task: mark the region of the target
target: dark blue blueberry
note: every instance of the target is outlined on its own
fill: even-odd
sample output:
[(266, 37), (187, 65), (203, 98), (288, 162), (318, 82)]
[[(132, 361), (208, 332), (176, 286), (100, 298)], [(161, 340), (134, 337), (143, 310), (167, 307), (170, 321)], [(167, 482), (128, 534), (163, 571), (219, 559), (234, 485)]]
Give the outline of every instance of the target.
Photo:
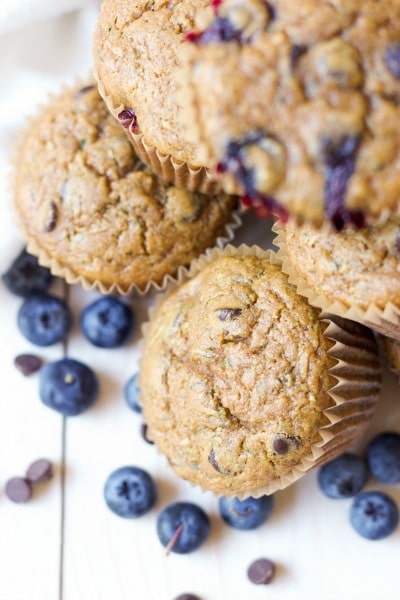
[(345, 136), (338, 141), (330, 138), (324, 138), (322, 141), (322, 151), (325, 168), (325, 214), (330, 219), (336, 230), (341, 231), (346, 224), (351, 224), (358, 228), (364, 227), (365, 223), (365, 219), (364, 214), (360, 211), (350, 211), (345, 206), (345, 199), (348, 182), (354, 171), (359, 142), (359, 136)]
[(38, 346), (48, 346), (65, 339), (71, 328), (72, 324), (72, 319), (70, 311), (67, 305), (62, 299), (46, 294), (37, 294), (31, 296), (24, 301), (18, 313), (17, 322), (20, 331), (29, 341)]
[(240, 43), (242, 40), (242, 34), (240, 30), (235, 29), (231, 21), (227, 18), (216, 16), (214, 20), (208, 28), (201, 32), (191, 32), (187, 34), (185, 39), (188, 41), (201, 44), (235, 41)]
[(18, 296), (27, 297), (34, 293), (40, 293), (46, 291), (50, 285), (53, 279), (49, 269), (39, 265), (37, 258), (27, 253), (25, 248), (12, 263), (6, 272), (2, 276), (2, 280), (4, 284), (11, 293)]
[(251, 530), (260, 527), (270, 517), (274, 504), (273, 495), (269, 496), (262, 496), (259, 498), (250, 497), (243, 500), (236, 498), (221, 497), (219, 500), (219, 511), (224, 521), (233, 528), (241, 530)]
[(115, 348), (124, 344), (127, 340), (132, 332), (134, 323), (134, 319), (132, 311), (127, 305), (112, 297), (105, 296), (87, 306), (83, 311), (81, 317), (81, 325), (82, 331), (87, 338), (93, 345), (104, 348)]
[(104, 498), (110, 510), (119, 516), (125, 518), (136, 518), (141, 516), (150, 511), (156, 502), (157, 492), (153, 479), (146, 471), (140, 468), (131, 466), (126, 466), (116, 470), (109, 475), (104, 487)]
[(134, 411), (138, 413), (142, 413), (142, 408), (139, 403), (140, 397), (140, 391), (137, 382), (138, 377), (139, 373), (135, 373), (127, 382), (124, 387), (124, 397), (126, 402), (130, 408)]
[(385, 63), (387, 67), (396, 79), (400, 79), (400, 42), (396, 42), (389, 45), (386, 50), (384, 57)]
[(355, 496), (363, 487), (366, 483), (368, 476), (368, 471), (366, 463), (362, 458), (350, 453), (345, 453), (320, 468), (318, 474), (318, 483), (321, 490), (327, 497), (335, 499), (349, 498)]
[(157, 521), (157, 530), (158, 536), (162, 544), (167, 548), (167, 552), (174, 552), (180, 554), (185, 554), (196, 550), (204, 543), (210, 532), (210, 522), (208, 517), (204, 511), (198, 506), (192, 503), (178, 502), (170, 505), (163, 510), (159, 515)]
[(369, 444), (367, 448), (367, 457), (368, 465), (372, 475), (380, 482), (392, 484), (400, 482), (400, 434), (393, 432), (385, 432), (374, 438)]
[(65, 358), (60, 360), (46, 364), (41, 370), (39, 376), (39, 394), (42, 401), (45, 405), (57, 411), (66, 416), (75, 416), (80, 414), (93, 405), (97, 398), (99, 389), (98, 380), (92, 369), (80, 362), (69, 358)]
[(354, 500), (350, 510), (350, 521), (355, 530), (362, 536), (371, 540), (376, 540), (384, 538), (391, 534), (396, 528), (399, 521), (399, 513), (397, 505), (388, 495), (381, 492), (373, 491), (369, 492), (363, 492), (357, 495)]

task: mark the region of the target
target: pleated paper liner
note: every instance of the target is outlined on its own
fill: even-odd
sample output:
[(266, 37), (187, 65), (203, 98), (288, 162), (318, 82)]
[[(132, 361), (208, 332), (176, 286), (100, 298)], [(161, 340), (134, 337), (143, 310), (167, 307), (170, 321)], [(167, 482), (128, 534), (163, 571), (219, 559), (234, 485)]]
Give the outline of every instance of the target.
[(389, 337), (383, 336), (379, 336), (378, 341), (382, 350), (387, 359), (389, 369), (398, 377), (400, 377), (400, 341), (394, 339)]
[[(240, 491), (230, 492), (228, 488), (218, 493), (211, 490), (216, 496), (222, 495), (243, 498), (250, 496), (258, 497), (265, 494), (270, 494), (289, 485), (301, 477), (311, 469), (324, 463), (339, 455), (355, 441), (364, 432), (372, 417), (379, 398), (381, 386), (381, 368), (375, 339), (370, 331), (354, 322), (321, 312), (319, 318), (325, 329), (323, 334), (333, 342), (328, 353), (335, 364), (328, 370), (335, 384), (327, 391), (333, 404), (324, 412), (327, 423), (318, 430), (319, 440), (313, 444), (309, 453), (300, 459), (298, 463), (288, 471), (262, 485)], [(242, 256), (253, 255), (267, 259), (273, 264), (282, 265), (275, 252), (263, 250), (255, 246), (251, 247), (243, 245), (238, 248), (229, 245), (223, 250), (215, 248), (193, 262), (182, 283), (193, 277), (209, 264), (221, 256)], [(167, 287), (166, 292), (157, 298), (156, 304), (149, 312), (149, 319), (143, 326), (142, 350), (145, 345), (149, 324), (165, 298), (178, 287), (175, 283)], [(152, 434), (151, 423), (148, 423), (148, 436), (157, 443), (157, 435)], [(208, 492), (207, 486), (191, 480), (192, 485)], [(146, 405), (143, 411), (146, 417)], [(167, 460), (174, 460), (170, 455)], [(163, 454), (162, 448), (158, 450)]]
[[(154, 280), (149, 279), (144, 285), (133, 282), (128, 284), (122, 283), (117, 280), (111, 283), (92, 278), (71, 265), (68, 261), (68, 254), (66, 253), (65, 260), (53, 257), (50, 250), (47, 250), (38, 238), (38, 233), (29, 229), (29, 223), (25, 223), (14, 201), (12, 209), (21, 235), (21, 243), (25, 243), (29, 252), (37, 257), (40, 264), (49, 268), (54, 276), (63, 278), (68, 284), (80, 284), (86, 291), (95, 289), (105, 294), (113, 294), (124, 295), (137, 294), (141, 296), (149, 292), (164, 290), (170, 282), (179, 282), (187, 271), (190, 263), (179, 266), (174, 272), (168, 273)], [(61, 99), (66, 93), (83, 88), (89, 85), (97, 86), (94, 81), (78, 79), (70, 85), (64, 85), (59, 92), (48, 96), (46, 103), (39, 106), (34, 114), (33, 119), (37, 120), (44, 116), (53, 103)], [(235, 231), (242, 224), (239, 206), (230, 213), (227, 222), (220, 227), (220, 234), (215, 239), (214, 243), (216, 247), (223, 248), (226, 243), (234, 239)], [(18, 171), (19, 153), (30, 125), (28, 121), (26, 125), (19, 133), (18, 140), (15, 146), (10, 179), (10, 198), (14, 198), (16, 186), (16, 175)], [(32, 121), (32, 115), (28, 120)], [(217, 196), (214, 202), (218, 202)]]
[[(223, 190), (213, 170), (207, 168), (203, 166), (195, 166), (176, 159), (172, 155), (159, 152), (156, 147), (149, 143), (143, 135), (139, 133), (133, 133), (129, 127), (128, 129), (123, 129), (128, 136), (138, 157), (145, 164), (158, 176), (168, 182), (192, 192), (199, 192), (209, 194), (217, 194)], [(116, 120), (119, 122), (118, 116), (127, 108), (121, 105), (116, 106), (111, 96), (107, 94), (103, 85), (95, 69), (94, 70), (94, 76), (97, 81), (99, 92), (106, 103), (109, 110)]]
[(299, 294), (306, 297), (311, 305), (316, 307), (326, 312), (348, 319), (355, 321), (380, 333), (385, 336), (400, 340), (400, 307), (398, 307), (391, 302), (387, 303), (383, 309), (371, 303), (366, 310), (356, 305), (346, 305), (340, 301), (332, 301), (328, 296), (316, 292), (308, 286), (306, 281), (293, 265), (289, 258), (287, 250), (285, 232), (285, 226), (276, 221), (271, 230), (277, 234), (272, 243), (278, 247), (278, 256), (282, 263), (282, 270), (289, 276), (289, 282), (295, 286)]

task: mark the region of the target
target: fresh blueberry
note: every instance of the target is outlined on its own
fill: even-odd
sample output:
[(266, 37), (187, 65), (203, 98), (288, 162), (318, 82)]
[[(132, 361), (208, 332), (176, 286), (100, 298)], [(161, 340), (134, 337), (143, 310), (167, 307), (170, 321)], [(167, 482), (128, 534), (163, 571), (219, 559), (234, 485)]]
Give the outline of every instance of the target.
[(372, 475), (380, 482), (392, 484), (400, 482), (400, 434), (393, 432), (385, 432), (374, 438), (369, 444), (367, 448), (367, 461)]
[(356, 496), (351, 507), (350, 514), (350, 520), (353, 527), (361, 536), (371, 540), (377, 540), (388, 536), (396, 529), (399, 519), (399, 513), (397, 505), (388, 495), (381, 492), (372, 491), (370, 492), (362, 492)]
[(119, 516), (125, 518), (134, 518), (139, 517), (150, 511), (155, 503), (157, 496), (157, 491), (152, 477), (144, 470), (140, 468), (131, 466), (126, 466), (116, 470), (109, 475), (104, 487), (104, 496), (106, 503), (110, 510)]
[(250, 497), (243, 500), (236, 498), (221, 497), (219, 500), (219, 511), (224, 521), (233, 528), (241, 530), (251, 530), (259, 527), (270, 517), (274, 503), (272, 495), (268, 496), (264, 495), (259, 498)]
[(350, 453), (345, 453), (320, 468), (318, 472), (318, 483), (321, 490), (328, 498), (339, 499), (353, 497), (362, 489), (366, 482), (368, 477), (368, 471), (366, 463), (362, 458)]
[(72, 323), (72, 319), (70, 311), (67, 305), (62, 299), (43, 293), (33, 295), (26, 299), (19, 310), (17, 318), (17, 323), (20, 331), (29, 341), (38, 346), (48, 346), (65, 339), (71, 328)]
[(97, 399), (99, 388), (98, 380), (92, 369), (80, 362), (69, 358), (65, 358), (60, 360), (46, 364), (40, 371), (39, 380), (39, 394), (42, 401), (45, 405), (57, 411), (66, 416), (75, 416), (80, 414), (89, 408)]
[(139, 373), (135, 373), (126, 383), (124, 387), (124, 397), (129, 407), (134, 411), (138, 413), (142, 413), (142, 408), (139, 403), (140, 395), (140, 390), (137, 384), (137, 381)]
[(115, 348), (125, 344), (133, 329), (134, 319), (131, 309), (125, 304), (115, 298), (106, 296), (94, 302), (86, 307), (82, 313), (81, 318), (81, 327), (84, 334), (93, 345), (104, 348)]
[(204, 543), (210, 532), (210, 522), (208, 517), (204, 511), (198, 506), (191, 503), (181, 502), (177, 502), (166, 507), (159, 515), (157, 521), (157, 530), (158, 536), (162, 544), (167, 548), (167, 552), (174, 552), (180, 554), (185, 554), (196, 550)]
[(11, 293), (18, 296), (27, 297), (34, 293), (38, 293), (45, 292), (50, 285), (53, 279), (49, 269), (39, 265), (38, 260), (35, 256), (27, 253), (25, 248), (15, 259), (7, 270), (2, 276), (2, 280), (4, 284)]

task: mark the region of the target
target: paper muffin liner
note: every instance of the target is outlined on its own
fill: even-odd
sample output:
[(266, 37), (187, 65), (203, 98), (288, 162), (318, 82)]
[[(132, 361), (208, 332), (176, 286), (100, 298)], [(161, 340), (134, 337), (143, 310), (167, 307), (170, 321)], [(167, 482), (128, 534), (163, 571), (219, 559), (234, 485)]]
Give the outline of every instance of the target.
[(277, 222), (272, 226), (272, 231), (277, 234), (272, 243), (278, 247), (278, 256), (282, 263), (282, 269), (289, 277), (289, 282), (295, 286), (299, 294), (306, 297), (311, 305), (316, 307), (324, 311), (341, 317), (355, 321), (380, 333), (388, 337), (400, 340), (400, 308), (389, 301), (383, 309), (371, 303), (365, 310), (357, 305), (347, 305), (338, 300), (333, 302), (328, 296), (317, 292), (308, 286), (306, 281), (293, 265), (289, 258), (287, 250), (284, 225)]
[[(222, 192), (222, 187), (213, 170), (205, 167), (191, 165), (183, 161), (178, 160), (171, 155), (160, 152), (154, 145), (150, 144), (142, 134), (138, 133), (133, 133), (129, 127), (128, 129), (123, 129), (130, 140), (137, 155), (143, 163), (147, 165), (156, 175), (168, 182), (192, 192), (199, 192), (209, 194), (216, 194)], [(122, 105), (116, 105), (112, 97), (106, 93), (104, 86), (94, 67), (93, 73), (98, 85), (99, 92), (114, 118), (119, 122), (118, 115), (127, 108)]]
[[(26, 125), (17, 134), (17, 140), (14, 146), (11, 160), (8, 187), (12, 215), (20, 236), (20, 245), (25, 244), (28, 252), (38, 258), (39, 264), (50, 269), (53, 275), (62, 278), (69, 284), (79, 284), (86, 290), (96, 290), (104, 294), (116, 294), (121, 296), (134, 295), (143, 296), (153, 291), (159, 292), (165, 290), (169, 283), (178, 284), (188, 271), (190, 265), (183, 265), (178, 268), (175, 274), (166, 274), (160, 282), (149, 280), (143, 288), (133, 283), (127, 288), (117, 283), (108, 284), (98, 280), (93, 280), (79, 274), (68, 266), (51, 256), (32, 236), (24, 225), (13, 200), (15, 193), (19, 151), (24, 142), (26, 132), (30, 126), (28, 121), (32, 119), (32, 114), (26, 117)], [(39, 104), (33, 114), (35, 120), (45, 115), (51, 105), (73, 89), (91, 85), (96, 86), (96, 81), (89, 75), (86, 79), (80, 77), (75, 79), (71, 84), (63, 84), (58, 91), (49, 93), (45, 101)], [(234, 239), (235, 231), (242, 225), (241, 210), (238, 202), (237, 208), (233, 210), (223, 228), (223, 233), (215, 239), (215, 247), (221, 248)]]
[[(257, 497), (271, 494), (290, 485), (312, 469), (326, 463), (341, 454), (356, 440), (360, 437), (369, 424), (378, 402), (381, 388), (381, 366), (376, 341), (371, 331), (357, 323), (320, 311), (319, 318), (325, 327), (324, 335), (334, 342), (328, 353), (336, 362), (328, 371), (335, 382), (327, 392), (332, 400), (332, 406), (323, 412), (329, 422), (320, 428), (318, 432), (320, 439), (312, 445), (310, 452), (306, 455), (288, 472), (260, 487), (253, 488), (241, 493), (225, 491), (220, 493), (212, 492), (216, 497), (223, 496), (245, 498), (250, 496)], [(264, 250), (256, 246), (250, 247), (244, 244), (238, 247), (227, 245), (223, 250), (215, 248), (195, 260), (180, 283), (192, 278), (213, 261), (222, 256), (246, 256), (250, 255), (268, 259), (273, 264), (282, 266), (281, 261), (276, 253), (271, 250)], [(176, 289), (177, 285), (173, 283), (158, 297), (154, 306), (149, 309), (148, 319), (142, 326), (141, 350), (143, 350), (149, 325), (155, 313), (166, 297)], [(205, 486), (189, 481), (191, 485), (205, 492), (210, 491)], [(152, 439), (150, 426), (147, 434)], [(165, 455), (159, 448), (159, 453)]]

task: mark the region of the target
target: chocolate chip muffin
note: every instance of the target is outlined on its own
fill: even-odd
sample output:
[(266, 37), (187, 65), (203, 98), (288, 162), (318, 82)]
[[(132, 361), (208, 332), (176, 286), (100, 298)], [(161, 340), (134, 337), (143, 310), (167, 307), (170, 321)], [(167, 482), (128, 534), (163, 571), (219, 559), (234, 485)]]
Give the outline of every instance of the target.
[(185, 123), (196, 151), (195, 161), (219, 169), (226, 192), (238, 188), (246, 194), (248, 202), (267, 207), (284, 218), (289, 213), (317, 224), (330, 220), (338, 231), (348, 223), (360, 228), (367, 223), (385, 222), (389, 214), (399, 213), (400, 201), (400, 3), (395, 0), (380, 2), (373, 0), (267, 0), (220, 0), (199, 17), (196, 26), (180, 49), (180, 62), (178, 102), (182, 105)]
[(336, 314), (350, 318), (373, 328), (388, 336), (400, 338), (399, 318), (400, 314), (400, 221), (391, 219), (384, 226), (369, 227), (359, 231), (348, 229), (341, 232), (334, 232), (327, 226), (317, 229), (309, 224), (297, 225), (292, 220), (283, 227), (275, 226), (278, 236), (274, 243), (280, 247), (280, 255), (284, 262), (283, 268), (291, 277), (299, 292), (305, 295), (313, 305)]
[[(217, 494), (236, 495), (260, 495), (288, 485), (310, 468), (339, 453), (359, 435), (372, 413), (379, 393), (379, 369), (375, 342), (369, 330), (349, 321), (323, 319), (289, 283), (273, 253), (252, 249), (228, 247), (226, 251), (201, 259), (201, 271), (169, 295), (158, 307), (145, 330), (140, 382), (142, 404), (149, 435), (163, 452), (178, 475)], [(361, 367), (363, 371), (362, 382), (357, 375)]]
[(29, 242), (29, 249), (58, 274), (66, 276), (69, 281), (81, 280), (86, 286), (97, 286), (103, 291), (117, 290), (123, 294), (134, 288), (143, 292), (152, 284), (160, 287), (167, 275), (176, 276), (179, 267), (187, 265), (207, 248), (232, 237), (231, 223), (237, 224), (232, 215), (237, 200), (233, 197), (224, 195), (212, 197), (179, 189), (156, 177), (140, 163), (122, 128), (109, 113), (95, 86), (68, 90), (55, 100), (37, 117), (31, 120), (21, 139), (15, 169), (15, 204), (20, 222)]
[(181, 111), (175, 100), (175, 84), (174, 73), (178, 67), (177, 56), (179, 46), (184, 42), (185, 34), (193, 28), (195, 11), (208, 5), (208, 0), (178, 0), (149, 2), (145, 0), (104, 0), (95, 33), (94, 46), (94, 57), (95, 75), (99, 82), (99, 88), (111, 111), (122, 123), (131, 137), (136, 152), (157, 174), (187, 189), (211, 192), (215, 187), (211, 175), (201, 168), (208, 166), (198, 161), (193, 144), (188, 140), (181, 116)]

